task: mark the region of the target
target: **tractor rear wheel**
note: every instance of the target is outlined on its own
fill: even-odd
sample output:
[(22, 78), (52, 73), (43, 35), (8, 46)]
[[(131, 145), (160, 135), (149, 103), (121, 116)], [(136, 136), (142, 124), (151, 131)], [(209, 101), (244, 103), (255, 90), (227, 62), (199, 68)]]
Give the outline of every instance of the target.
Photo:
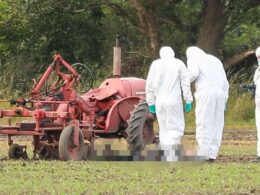
[(19, 159), (21, 158), (23, 153), (23, 149), (20, 145), (16, 144), (12, 144), (9, 148), (8, 155), (9, 159)]
[(150, 113), (149, 112), (148, 106), (146, 102), (142, 101), (135, 108), (131, 113), (130, 119), (128, 121), (128, 126), (126, 130), (127, 134), (127, 141), (131, 150), (137, 151), (145, 149), (146, 145), (154, 143), (155, 135), (153, 128), (153, 121), (151, 117), (148, 117)]
[(84, 139), (83, 134), (80, 129), (79, 132), (79, 139), (78, 144), (80, 145), (76, 146), (74, 143), (74, 126), (68, 126), (64, 128), (60, 136), (59, 145), (59, 153), (60, 159), (64, 161), (73, 160), (84, 160), (85, 153), (84, 144)]

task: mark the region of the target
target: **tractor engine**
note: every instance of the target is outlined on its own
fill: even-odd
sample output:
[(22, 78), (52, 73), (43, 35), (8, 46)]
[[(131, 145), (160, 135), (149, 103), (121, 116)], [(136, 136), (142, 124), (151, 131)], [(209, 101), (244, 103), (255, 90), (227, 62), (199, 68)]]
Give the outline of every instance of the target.
[(94, 130), (103, 130), (108, 133), (114, 133), (118, 131), (122, 127), (126, 127), (127, 120), (130, 116), (130, 111), (134, 110), (134, 105), (136, 105), (140, 100), (144, 100), (145, 96), (145, 80), (132, 77), (127, 78), (114, 78), (106, 79), (99, 87), (88, 92), (81, 96), (86, 102), (91, 100), (96, 102), (95, 113)]

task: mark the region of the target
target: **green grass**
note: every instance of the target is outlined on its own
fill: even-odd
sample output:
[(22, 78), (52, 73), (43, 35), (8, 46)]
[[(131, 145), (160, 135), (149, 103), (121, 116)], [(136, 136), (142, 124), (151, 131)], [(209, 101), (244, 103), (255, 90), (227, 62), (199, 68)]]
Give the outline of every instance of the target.
[[(0, 161), (0, 194), (252, 194), (250, 193), (260, 194), (260, 164), (251, 163), (251, 159), (255, 158), (256, 148), (256, 134), (255, 130), (225, 130), (221, 149), (218, 160), (213, 164), (194, 162), (174, 162), (170, 163), (164, 162), (116, 162), (94, 161), (71, 162), (51, 161), (29, 161), (17, 160), (19, 161), (6, 160)], [(189, 130), (183, 141), (194, 146), (195, 140), (193, 130)], [(0, 141), (0, 156), (6, 156), (7, 148), (6, 140)], [(30, 145), (30, 141), (21, 141), (21, 143)], [(29, 147), (29, 153), (33, 152)]]
[(246, 193), (255, 192), (260, 193), (260, 168), (258, 164), (242, 164), (238, 163), (220, 164), (202, 164), (180, 163), (152, 162), (71, 162), (49, 161), (34, 161), (30, 162), (16, 161), (6, 161), (0, 163), (0, 184), (1, 194), (82, 194), (96, 194), (100, 193), (119, 194), (124, 194), (128, 193), (133, 194), (141, 193), (150, 194), (166, 194), (170, 193), (187, 194), (201, 194)]

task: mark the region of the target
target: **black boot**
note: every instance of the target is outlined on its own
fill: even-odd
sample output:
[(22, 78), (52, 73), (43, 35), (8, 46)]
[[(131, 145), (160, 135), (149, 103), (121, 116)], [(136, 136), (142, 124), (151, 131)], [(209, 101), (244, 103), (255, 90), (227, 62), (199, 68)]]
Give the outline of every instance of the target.
[(256, 159), (252, 160), (253, 163), (260, 163), (260, 157), (259, 155)]
[(214, 163), (215, 161), (215, 159), (209, 158), (209, 159), (205, 161), (209, 163)]

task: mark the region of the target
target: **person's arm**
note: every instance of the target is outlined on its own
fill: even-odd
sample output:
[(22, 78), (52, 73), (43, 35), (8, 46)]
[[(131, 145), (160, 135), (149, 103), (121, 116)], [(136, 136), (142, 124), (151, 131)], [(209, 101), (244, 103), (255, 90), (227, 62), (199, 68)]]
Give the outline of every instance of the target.
[(157, 73), (156, 68), (156, 64), (157, 66), (156, 62), (153, 62), (150, 67), (146, 81), (146, 99), (147, 103), (149, 106), (154, 105), (155, 105), (155, 101), (156, 95), (155, 97), (156, 87), (155, 85), (156, 71)]
[(253, 87), (251, 94), (253, 96), (256, 98), (259, 98), (257, 97), (256, 96), (256, 91), (259, 91), (260, 86), (258, 85), (258, 81), (260, 78), (260, 68), (259, 66), (256, 70), (254, 75), (252, 89)]
[(260, 67), (258, 67), (255, 72), (253, 80), (256, 85), (258, 78), (259, 80), (260, 72)]
[(193, 101), (193, 99), (191, 91), (190, 82), (191, 82), (190, 80), (190, 76), (188, 71), (184, 63), (182, 62), (181, 61), (180, 72), (180, 78), (181, 86), (183, 93), (184, 101), (185, 99), (186, 103), (192, 103)]
[(229, 93), (229, 83), (227, 79), (226, 74), (224, 78), (225, 79), (224, 84), (223, 90), (224, 90), (225, 97), (226, 103), (228, 101)]
[(195, 81), (198, 78), (199, 74), (199, 68), (197, 60), (194, 58), (188, 58), (187, 63), (187, 68), (189, 73), (190, 81), (191, 82)]
[(223, 91), (225, 95), (225, 103), (227, 103), (229, 95), (229, 83), (227, 79), (226, 73), (224, 69), (224, 67), (221, 61), (219, 60), (221, 67), (222, 73), (222, 77), (224, 81), (223, 87)]

